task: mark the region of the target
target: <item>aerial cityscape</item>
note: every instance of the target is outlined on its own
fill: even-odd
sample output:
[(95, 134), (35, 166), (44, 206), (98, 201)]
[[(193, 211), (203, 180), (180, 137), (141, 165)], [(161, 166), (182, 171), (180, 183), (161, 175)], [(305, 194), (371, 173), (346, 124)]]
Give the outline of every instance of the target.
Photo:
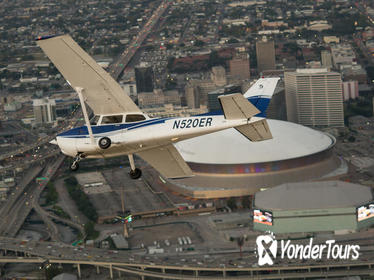
[(161, 0), (53, 1), (0, 0), (0, 279), (354, 279), (374, 279), (374, 2), (370, 0)]

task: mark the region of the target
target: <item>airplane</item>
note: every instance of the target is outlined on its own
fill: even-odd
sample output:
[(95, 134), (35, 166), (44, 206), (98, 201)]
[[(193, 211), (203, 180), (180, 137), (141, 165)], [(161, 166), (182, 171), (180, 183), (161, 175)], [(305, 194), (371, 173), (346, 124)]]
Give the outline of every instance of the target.
[[(151, 165), (165, 178), (175, 179), (194, 176), (192, 171), (173, 144), (180, 141), (230, 128), (235, 128), (251, 141), (261, 141), (273, 138), (265, 117), (265, 112), (278, 82), (279, 78), (261, 78), (243, 95), (239, 93), (218, 96), (223, 111), (187, 117), (151, 118), (140, 110), (114, 79), (68, 35), (38, 37), (37, 43), (63, 76), (67, 82), (78, 94), (85, 121), (85, 125), (59, 133), (51, 143), (58, 145), (63, 154), (75, 158), (70, 168), (73, 172), (79, 168), (79, 162), (85, 158), (106, 158), (127, 155), (130, 163), (130, 170), (129, 174), (132, 179), (138, 179), (142, 174), (141, 170), (135, 166), (133, 155), (136, 154)], [(90, 120), (87, 111), (86, 104), (93, 110), (94, 115)]]

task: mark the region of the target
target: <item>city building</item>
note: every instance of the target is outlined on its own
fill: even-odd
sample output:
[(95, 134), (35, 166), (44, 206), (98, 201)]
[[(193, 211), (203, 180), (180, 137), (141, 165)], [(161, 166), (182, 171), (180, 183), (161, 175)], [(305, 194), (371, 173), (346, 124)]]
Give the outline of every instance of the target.
[(331, 52), (327, 50), (322, 50), (321, 53), (321, 61), (322, 67), (329, 69), (331, 69), (333, 65), (332, 63), (332, 59)]
[(159, 106), (164, 104), (165, 102), (165, 97), (162, 91), (163, 90), (154, 90), (154, 92), (144, 92), (138, 93), (138, 104), (140, 108), (149, 107)]
[(220, 66), (213, 66), (211, 72), (211, 79), (214, 84), (218, 87), (221, 87), (226, 85), (227, 84), (226, 71), (224, 67)]
[(3, 107), (5, 112), (14, 112), (20, 110), (22, 108), (22, 104), (21, 103), (16, 101), (11, 101), (13, 102), (9, 102), (3, 105), (5, 106)]
[(351, 65), (356, 62), (356, 57), (351, 45), (347, 44), (338, 44), (331, 47), (331, 51), (333, 64), (335, 69), (339, 69), (340, 70), (343, 65)]
[(367, 83), (368, 78), (367, 77), (367, 73), (365, 69), (363, 69), (361, 65), (344, 65), (341, 70), (342, 76), (344, 81), (354, 80), (358, 81), (358, 83), (362, 85)]
[(218, 99), (218, 96), (223, 95), (237, 93), (242, 93), (241, 87), (240, 85), (236, 85), (232, 84), (208, 93), (208, 108), (209, 112), (221, 110), (222, 108), (220, 103)]
[(373, 194), (370, 187), (339, 181), (321, 181), (317, 182), (301, 182), (284, 184), (255, 194), (253, 216), (253, 226), (254, 230), (269, 231), (276, 233), (313, 232), (328, 231), (337, 233), (338, 232), (356, 231), (370, 226), (374, 224), (374, 207)]
[(51, 123), (55, 121), (56, 119), (56, 103), (54, 99), (42, 98), (44, 99), (34, 99), (33, 102), (33, 109), (34, 113), (35, 121), (38, 124), (47, 123)]
[(358, 82), (356, 81), (347, 81), (342, 83), (343, 96), (343, 100), (346, 101), (350, 99), (356, 99), (359, 95), (359, 89)]
[(258, 72), (260, 73), (265, 70), (272, 70), (276, 68), (275, 65), (275, 50), (274, 41), (269, 41), (265, 38), (261, 41), (257, 41), (256, 44), (257, 65)]
[(138, 93), (143, 92), (153, 92), (154, 86), (153, 84), (154, 76), (152, 67), (145, 63), (141, 63), (139, 66), (135, 67), (136, 90)]
[(285, 88), (286, 96), (287, 120), (293, 122), (308, 126), (329, 127), (344, 127), (344, 122), (342, 88), (341, 74), (334, 72), (328, 72), (327, 69), (298, 69), (297, 71), (291, 72), (285, 72)]
[(165, 104), (173, 104), (175, 106), (180, 106), (181, 104), (181, 99), (177, 90), (168, 90), (163, 92), (164, 96)]
[(267, 119), (273, 138), (269, 140), (257, 142), (252, 142), (234, 129), (228, 129), (175, 143), (176, 148), (193, 171), (195, 176), (177, 180), (165, 179), (169, 187), (174, 191), (193, 198), (213, 198), (252, 195), (262, 188), (273, 187), (283, 183), (317, 179), (323, 177), (327, 178), (347, 173), (347, 167), (345, 162), (334, 154), (333, 148), (335, 144), (335, 137), (310, 128), (286, 121)]
[(127, 83), (121, 84), (121, 86), (123, 89), (126, 95), (127, 94), (129, 96), (136, 96), (137, 94), (137, 90), (136, 83), (132, 82), (131, 83)]
[(240, 53), (233, 57), (234, 58), (229, 61), (229, 66), (230, 76), (235, 79), (245, 80), (250, 78), (250, 66), (249, 55), (246, 53)]
[(187, 105), (190, 108), (198, 108), (202, 105), (207, 106), (208, 98), (208, 93), (213, 91), (219, 88), (212, 80), (190, 80), (187, 84), (185, 88), (185, 92)]

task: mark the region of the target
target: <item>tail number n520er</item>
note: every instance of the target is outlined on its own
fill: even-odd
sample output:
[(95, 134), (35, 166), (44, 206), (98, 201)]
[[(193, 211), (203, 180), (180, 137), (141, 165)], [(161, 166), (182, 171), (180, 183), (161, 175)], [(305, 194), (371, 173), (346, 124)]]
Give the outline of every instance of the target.
[(212, 125), (212, 118), (210, 117), (208, 118), (198, 118), (188, 119), (178, 120), (174, 120), (173, 129), (195, 128), (198, 127), (207, 127)]

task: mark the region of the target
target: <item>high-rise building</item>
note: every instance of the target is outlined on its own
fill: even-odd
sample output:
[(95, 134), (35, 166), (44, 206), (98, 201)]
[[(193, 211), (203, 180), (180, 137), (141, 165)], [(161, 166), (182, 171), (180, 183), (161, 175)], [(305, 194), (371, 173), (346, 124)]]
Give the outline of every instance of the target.
[(322, 50), (321, 53), (321, 61), (322, 67), (324, 67), (330, 69), (332, 68), (332, 57), (331, 52), (326, 50)]
[(358, 81), (354, 81), (350, 80), (352, 81), (346, 81), (342, 83), (343, 95), (343, 100), (346, 101), (350, 99), (356, 99), (359, 95), (359, 90)]
[(135, 69), (136, 89), (138, 93), (143, 92), (153, 92), (154, 87), (153, 82), (154, 76), (152, 67), (142, 62), (139, 66), (135, 67)]
[(299, 69), (294, 72), (285, 72), (285, 84), (286, 96), (287, 120), (308, 126), (329, 127), (343, 127), (344, 123), (342, 85), (341, 74), (334, 72), (328, 72), (327, 69)]
[(224, 95), (238, 93), (242, 93), (241, 86), (239, 85), (231, 84), (224, 87), (208, 93), (208, 108), (209, 112), (217, 111), (222, 109), (221, 105), (218, 98), (220, 95)]
[(257, 68), (259, 73), (265, 70), (271, 70), (276, 69), (275, 62), (275, 50), (274, 41), (267, 41), (266, 38), (261, 41), (257, 41), (256, 44), (257, 65)]
[(226, 73), (225, 68), (221, 66), (214, 66), (216, 67), (212, 67), (211, 74), (211, 79), (216, 86), (221, 87), (219, 86), (224, 86), (227, 84)]
[(51, 123), (55, 121), (56, 119), (56, 104), (54, 99), (42, 98), (44, 99), (34, 99), (33, 102), (33, 106), (35, 121), (37, 124), (46, 123)]
[(234, 78), (242, 80), (249, 79), (250, 77), (250, 64), (249, 57), (247, 53), (240, 53), (233, 57), (234, 58), (229, 61), (229, 68), (231, 77)]

